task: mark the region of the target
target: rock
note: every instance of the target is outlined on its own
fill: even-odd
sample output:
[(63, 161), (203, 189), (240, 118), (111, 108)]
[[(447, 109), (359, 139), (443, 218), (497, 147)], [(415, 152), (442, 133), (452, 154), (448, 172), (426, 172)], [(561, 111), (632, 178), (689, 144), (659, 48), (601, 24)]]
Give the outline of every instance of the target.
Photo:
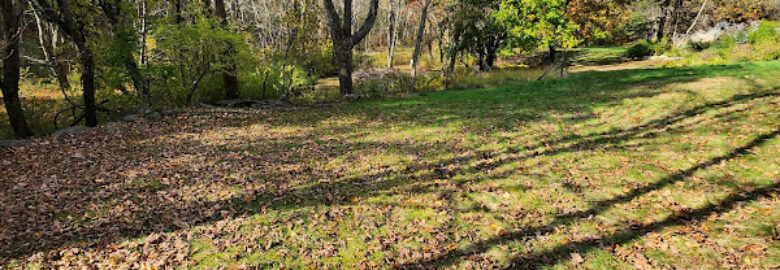
[(659, 56), (650, 56), (645, 58), (645, 60), (658, 61), (676, 61), (683, 60), (683, 58), (681, 57), (671, 57), (663, 55)]
[(174, 115), (178, 113), (178, 110), (176, 109), (169, 109), (161, 111), (161, 114), (164, 116), (169, 116)]
[(126, 122), (134, 122), (138, 121), (140, 117), (136, 114), (131, 114), (123, 117), (122, 120)]
[(73, 126), (75, 127), (71, 127), (59, 130), (54, 132), (52, 135), (57, 136), (68, 135), (72, 135), (89, 131), (91, 129), (90, 128), (82, 126)]
[(31, 144), (32, 142), (33, 141), (25, 140), (0, 140), (0, 149), (4, 148), (15, 147), (25, 146)]
[(147, 119), (154, 121), (158, 121), (162, 119), (162, 114), (158, 112), (154, 112), (147, 115), (146, 116)]
[(106, 124), (103, 127), (105, 130), (113, 132), (118, 130), (120, 125), (116, 122), (110, 122)]
[(347, 100), (349, 100), (352, 101), (357, 100), (361, 98), (361, 96), (357, 94), (348, 94), (350, 95), (346, 95), (343, 97)]
[(200, 107), (208, 109), (219, 109), (220, 107), (208, 104), (202, 103), (204, 104), (200, 104)]
[(144, 108), (140, 110), (139, 110), (138, 114), (141, 115), (146, 116), (154, 112), (155, 111), (150, 108)]
[(232, 100), (225, 100), (216, 102), (215, 105), (222, 107), (235, 108), (242, 108), (251, 107), (255, 105), (261, 103), (258, 101), (246, 99), (234, 99)]

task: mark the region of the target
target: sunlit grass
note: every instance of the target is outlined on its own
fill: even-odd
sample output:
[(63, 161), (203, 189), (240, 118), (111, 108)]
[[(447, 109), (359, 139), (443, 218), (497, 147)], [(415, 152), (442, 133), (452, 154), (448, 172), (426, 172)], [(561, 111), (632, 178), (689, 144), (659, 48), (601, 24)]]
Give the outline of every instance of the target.
[[(174, 250), (174, 263), (193, 268), (241, 267), (255, 265), (265, 268), (480, 268), (525, 267), (564, 269), (575, 266), (593, 269), (622, 269), (636, 267), (716, 268), (724, 265), (771, 269), (778, 265), (777, 223), (780, 205), (777, 194), (779, 141), (780, 61), (731, 65), (575, 73), (569, 78), (462, 91), (432, 92), (404, 99), (364, 101), (293, 112), (259, 112), (213, 117), (185, 113), (163, 125), (125, 131), (120, 140), (97, 143), (85, 151), (117, 166), (106, 170), (104, 181), (127, 182), (127, 187), (102, 185), (99, 195), (86, 195), (89, 203), (67, 204), (70, 194), (53, 194), (71, 211), (56, 223), (92, 225), (74, 228), (65, 235), (47, 231), (44, 236), (95, 235), (99, 228), (114, 226), (126, 231), (105, 236), (99, 244), (83, 248), (96, 253), (77, 253), (66, 260), (57, 250), (79, 244), (69, 242), (1, 250), (29, 259), (35, 250), (45, 253), (28, 262), (76, 267), (88, 257), (97, 264), (108, 262), (110, 254), (141, 254), (147, 264), (161, 263), (147, 256), (151, 249)], [(44, 166), (46, 148), (31, 147), (23, 158), (37, 175), (50, 176), (60, 173)], [(129, 195), (140, 198), (130, 209), (102, 210), (116, 203), (105, 199)], [(94, 185), (82, 171), (61, 178), (88, 186)], [(16, 226), (34, 230), (55, 222), (44, 219)], [(31, 185), (51, 181), (7, 170), (7, 177), (29, 177)], [(24, 214), (45, 217), (53, 211), (40, 207)], [(141, 149), (132, 161), (118, 157), (129, 149)], [(122, 239), (137, 237), (148, 243), (140, 248)], [(107, 241), (114, 250), (102, 254), (95, 250)], [(150, 241), (154, 234), (164, 234), (166, 241)], [(16, 205), (17, 192), (4, 207)], [(11, 226), (6, 231), (26, 235)], [(172, 249), (176, 239), (186, 243)]]

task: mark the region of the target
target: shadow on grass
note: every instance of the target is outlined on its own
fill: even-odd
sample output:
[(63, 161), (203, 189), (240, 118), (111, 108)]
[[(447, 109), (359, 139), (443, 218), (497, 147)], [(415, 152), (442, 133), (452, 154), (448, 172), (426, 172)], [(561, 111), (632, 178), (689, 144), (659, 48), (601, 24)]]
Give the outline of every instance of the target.
[[(591, 106), (616, 103), (623, 99), (659, 94), (653, 91), (630, 93), (625, 85), (656, 82), (658, 86), (720, 75), (739, 76), (742, 72), (739, 66), (726, 66), (609, 72), (588, 76), (577, 74), (568, 80), (542, 82), (493, 89), (431, 95), (411, 100), (358, 103), (327, 109), (323, 112), (286, 113), (287, 118), (272, 114), (215, 113), (201, 116), (216, 121), (203, 126), (193, 125), (182, 128), (175, 126), (159, 128), (169, 137), (181, 135), (243, 128), (256, 124), (271, 126), (311, 127), (337, 117), (361, 115), (361, 120), (341, 125), (323, 126), (315, 133), (300, 132), (281, 137), (251, 140), (238, 144), (230, 142), (205, 143), (197, 138), (184, 138), (177, 141), (153, 140), (142, 132), (118, 146), (106, 139), (93, 146), (102, 159), (95, 163), (75, 162), (71, 171), (57, 173), (83, 178), (77, 184), (31, 191), (46, 194), (44, 198), (60, 204), (69, 205), (69, 209), (10, 208), (14, 200), (24, 200), (27, 194), (13, 191), (14, 183), (1, 181), (0, 189), (8, 196), (0, 208), (3, 217), (13, 217), (1, 221), (0, 257), (21, 257), (74, 245), (94, 248), (153, 233), (171, 231), (202, 224), (235, 216), (258, 214), (265, 210), (295, 209), (321, 205), (348, 205), (352, 196), (372, 196), (390, 189), (410, 187), (413, 193), (431, 192), (432, 188), (420, 187), (439, 179), (449, 179), (465, 170), (487, 171), (510, 162), (602, 147), (616, 148), (618, 143), (632, 139), (653, 137), (655, 133), (668, 131), (685, 120), (711, 110), (724, 108), (758, 99), (777, 96), (778, 92), (764, 92), (742, 95), (676, 112), (631, 128), (581, 136), (567, 136), (497, 153), (489, 151), (474, 151), (451, 158), (417, 162), (396, 168), (377, 168), (357, 176), (345, 176), (343, 172), (320, 166), (334, 158), (377, 149), (396, 149), (399, 155), (415, 155), (429, 151), (439, 155), (457, 145), (451, 141), (433, 145), (414, 141), (393, 144), (355, 141), (368, 134), (363, 131), (370, 122), (380, 126), (440, 126), (456, 122), (473, 124), (466, 126), (470, 134), (483, 134), (498, 126), (516, 126), (539, 120), (534, 111), (568, 111), (572, 109), (588, 110)], [(245, 185), (245, 196), (232, 196), (228, 199), (194, 201), (170, 196), (167, 192), (185, 185), (181, 183), (123, 187), (103, 193), (96, 181), (101, 175), (85, 171), (103, 169), (105, 163), (119, 168), (108, 169), (103, 175), (135, 170), (141, 171), (159, 166), (153, 157), (172, 163), (179, 157), (167, 157), (159, 151), (173, 142), (187, 153), (213, 163), (198, 171), (182, 166), (167, 174), (181, 174), (191, 178), (219, 177), (220, 162), (258, 171), (276, 168), (269, 165), (294, 167), (251, 176), (243, 181), (223, 180), (225, 185)], [(456, 257), (485, 250), (496, 243), (527, 236), (603, 211), (613, 205), (681, 180), (698, 170), (743, 155), (747, 149), (756, 146), (777, 135), (777, 131), (764, 135), (728, 155), (717, 158), (610, 200), (595, 203), (590, 210), (559, 216), (554, 223), (541, 227), (532, 227), (477, 244), (463, 253), (442, 254), (429, 260), (410, 263), (404, 266), (431, 266), (453, 262)], [(89, 216), (90, 203), (114, 209), (113, 200), (141, 206), (124, 210), (109, 217), (61, 228), (62, 214), (77, 217)], [(126, 147), (143, 149), (148, 155), (129, 160), (113, 157), (127, 151)], [(162, 172), (151, 170), (137, 176), (152, 179), (163, 177)], [(523, 110), (493, 111), (494, 106), (519, 106)], [(234, 160), (227, 160), (221, 155), (225, 153), (244, 153)], [(41, 172), (41, 177), (23, 176), (43, 182), (51, 181)], [(254, 159), (258, 156), (273, 159), (270, 165)], [(337, 135), (341, 138), (324, 140), (322, 135)], [(36, 158), (46, 161), (45, 149)], [(15, 166), (24, 166), (21, 161), (14, 161)], [(59, 162), (73, 161), (64, 156)], [(77, 140), (76, 146), (88, 145)], [(515, 117), (510, 125), (505, 122)], [(599, 89), (590, 92), (581, 89)], [(485, 179), (469, 179), (475, 182)]]
[[(677, 173), (665, 177), (654, 183), (641, 187), (635, 188), (626, 193), (607, 200), (594, 202), (589, 209), (557, 216), (555, 220), (546, 225), (540, 226), (531, 226), (493, 238), (477, 242), (464, 249), (442, 254), (428, 260), (407, 263), (398, 268), (414, 268), (420, 266), (428, 268), (445, 264), (454, 264), (461, 257), (484, 252), (501, 243), (553, 232), (557, 226), (572, 224), (575, 220), (597, 215), (620, 203), (628, 202), (647, 193), (669, 186), (681, 181), (699, 171), (732, 159), (749, 154), (751, 149), (762, 145), (780, 134), (780, 128), (772, 132), (758, 136), (749, 143), (725, 155), (714, 158)], [(699, 218), (714, 211), (732, 207), (736, 202), (755, 199), (759, 196), (763, 196), (779, 187), (780, 183), (776, 183), (771, 186), (759, 189), (746, 195), (738, 194), (730, 196), (722, 201), (719, 205), (711, 206), (681, 214), (676, 214), (662, 221), (645, 226), (627, 229), (612, 236), (605, 236), (594, 241), (591, 245), (624, 243), (656, 228), (676, 224), (679, 220)], [(530, 267), (537, 263), (551, 263), (567, 255), (560, 252), (569, 250), (569, 246), (559, 246), (542, 253), (536, 253), (518, 259), (521, 267)], [(589, 243), (574, 243), (576, 245)]]

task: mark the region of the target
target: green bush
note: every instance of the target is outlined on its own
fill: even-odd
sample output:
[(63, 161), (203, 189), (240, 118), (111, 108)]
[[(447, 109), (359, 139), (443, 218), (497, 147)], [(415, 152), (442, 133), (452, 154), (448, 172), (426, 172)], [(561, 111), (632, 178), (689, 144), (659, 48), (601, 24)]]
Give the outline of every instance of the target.
[(222, 26), (220, 21), (214, 18), (203, 16), (190, 23), (175, 24), (162, 26), (154, 31), (149, 38), (154, 39), (157, 46), (150, 51), (156, 59), (148, 67), (153, 94), (153, 99), (155, 103), (173, 104), (177, 106), (213, 102), (224, 97), (224, 88), (222, 84), (222, 73), (235, 67), (240, 75), (243, 70), (256, 67), (258, 63), (256, 56), (257, 52), (250, 47), (244, 34), (238, 33)]
[(633, 45), (628, 49), (626, 53), (629, 58), (636, 59), (641, 59), (641, 58), (653, 55), (654, 53), (649, 45), (649, 41), (642, 40)]
[(302, 67), (306, 72), (312, 76), (321, 77), (329, 77), (338, 75), (339, 68), (334, 59), (333, 47), (330, 44), (323, 48), (317, 47), (314, 51), (310, 51), (302, 54), (297, 54), (295, 61), (297, 65)]
[(627, 57), (634, 59), (640, 59), (649, 56), (663, 54), (666, 50), (666, 44), (668, 43), (666, 39), (657, 42), (645, 40), (641, 40), (637, 42), (628, 49), (626, 53)]
[(293, 67), (289, 65), (285, 65), (281, 62), (267, 65), (245, 74), (241, 79), (241, 90), (244, 97), (258, 100), (281, 97), (290, 89), (290, 95), (295, 96), (299, 95), (302, 90), (313, 88), (316, 84), (319, 77), (308, 74), (305, 67), (299, 66)]
[(390, 94), (394, 94), (408, 92), (410, 89), (411, 77), (407, 74), (398, 73), (382, 78), (365, 79), (357, 83), (355, 87), (355, 92), (359, 95), (369, 98), (374, 98), (385, 97)]

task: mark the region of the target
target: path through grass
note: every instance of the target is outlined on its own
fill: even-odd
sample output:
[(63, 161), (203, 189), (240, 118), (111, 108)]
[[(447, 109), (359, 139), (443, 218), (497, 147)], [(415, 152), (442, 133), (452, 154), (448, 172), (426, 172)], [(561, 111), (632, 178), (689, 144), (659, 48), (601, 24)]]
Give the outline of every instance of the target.
[(780, 61), (734, 65), (576, 73), (567, 79), (475, 90), (430, 93), (416, 98), (355, 103), (293, 112), (194, 111), (164, 120), (97, 130), (78, 138), (43, 138), (31, 146), (0, 154), (0, 263), (6, 267), (95, 265), (102, 268), (180, 265), (204, 269), (225, 266), (304, 269), (319, 268), (567, 268), (573, 265), (593, 269), (656, 268), (707, 269), (722, 267), (773, 269), (780, 266), (780, 192), (780, 139)]

